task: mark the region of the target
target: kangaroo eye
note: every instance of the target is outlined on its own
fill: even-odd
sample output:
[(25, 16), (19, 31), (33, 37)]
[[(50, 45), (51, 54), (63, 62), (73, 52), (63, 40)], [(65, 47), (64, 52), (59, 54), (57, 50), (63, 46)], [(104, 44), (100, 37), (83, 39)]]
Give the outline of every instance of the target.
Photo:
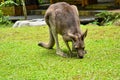
[(85, 48), (86, 47), (81, 48), (84, 50)]
[(82, 47), (80, 48), (84, 50), (86, 48), (84, 46), (80, 46)]

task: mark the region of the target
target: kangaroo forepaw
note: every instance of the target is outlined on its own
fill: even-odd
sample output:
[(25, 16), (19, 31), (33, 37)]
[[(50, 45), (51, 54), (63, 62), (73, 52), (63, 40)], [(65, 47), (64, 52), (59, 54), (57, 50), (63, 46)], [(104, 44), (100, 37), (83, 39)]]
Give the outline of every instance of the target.
[(57, 51), (56, 54), (63, 57), (68, 57), (68, 55), (61, 51)]
[(70, 53), (70, 58), (71, 58), (75, 55), (73, 53)]

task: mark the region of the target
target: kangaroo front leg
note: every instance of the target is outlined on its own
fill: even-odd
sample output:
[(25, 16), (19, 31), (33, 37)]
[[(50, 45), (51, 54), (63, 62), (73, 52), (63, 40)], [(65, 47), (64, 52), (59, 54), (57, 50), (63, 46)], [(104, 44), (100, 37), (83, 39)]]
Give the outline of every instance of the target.
[(72, 41), (72, 52), (75, 52), (76, 50), (74, 46), (74, 43)]
[(71, 58), (73, 54), (67, 41), (65, 41), (66, 45), (69, 50), (70, 54), (69, 52)]
[(55, 28), (53, 30), (52, 28), (52, 33), (55, 40), (57, 50), (56, 48), (56, 54), (62, 56), (63, 57), (67, 57), (67, 53), (66, 55), (60, 48), (58, 40), (58, 35)]

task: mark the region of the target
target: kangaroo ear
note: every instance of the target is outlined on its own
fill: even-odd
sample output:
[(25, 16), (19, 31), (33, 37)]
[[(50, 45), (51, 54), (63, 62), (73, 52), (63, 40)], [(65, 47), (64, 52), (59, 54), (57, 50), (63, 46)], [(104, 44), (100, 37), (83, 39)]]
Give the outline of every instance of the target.
[(75, 40), (79, 38), (75, 35), (71, 33), (68, 33), (68, 34), (71, 38)]
[(74, 36), (73, 34), (69, 32), (68, 35), (69, 36), (72, 38), (75, 38), (75, 34)]
[(86, 29), (86, 31), (82, 34), (81, 38), (82, 36), (82, 40), (84, 40), (84, 39), (87, 35), (88, 29)]

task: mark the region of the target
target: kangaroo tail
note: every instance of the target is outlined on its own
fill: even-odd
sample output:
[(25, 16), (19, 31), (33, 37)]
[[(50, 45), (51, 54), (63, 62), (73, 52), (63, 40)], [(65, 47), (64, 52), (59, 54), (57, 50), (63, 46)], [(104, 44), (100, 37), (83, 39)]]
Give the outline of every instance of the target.
[(45, 15), (45, 20), (47, 24), (49, 27), (49, 35), (50, 33), (49, 39), (49, 43), (47, 43), (41, 42), (37, 44), (40, 46), (48, 49), (52, 49), (55, 43), (55, 41), (52, 33), (50, 28), (49, 19), (49, 14), (47, 15)]
[(52, 34), (50, 30), (49, 29), (50, 35), (49, 43), (46, 43), (42, 42), (38, 43), (38, 47), (39, 46), (49, 49), (52, 49), (55, 43), (55, 41)]

